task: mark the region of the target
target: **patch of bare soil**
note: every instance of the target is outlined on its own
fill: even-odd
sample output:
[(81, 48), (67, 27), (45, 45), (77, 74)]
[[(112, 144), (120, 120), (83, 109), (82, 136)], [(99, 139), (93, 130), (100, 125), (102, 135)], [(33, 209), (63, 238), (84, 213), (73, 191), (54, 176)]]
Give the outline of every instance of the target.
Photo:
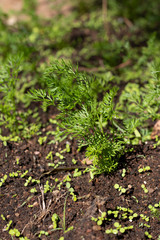
[[(6, 147), (0, 141), (0, 176), (1, 180), (7, 173), (7, 179), (0, 188), (0, 212), (1, 216), (0, 223), (0, 240), (9, 240), (11, 237), (6, 229), (8, 223), (12, 219), (11, 229), (17, 228), (23, 236), (27, 237), (31, 240), (43, 239), (44, 240), (57, 240), (62, 236), (67, 240), (81, 239), (85, 240), (122, 239), (146, 239), (145, 230), (151, 234), (153, 239), (157, 239), (160, 234), (160, 230), (159, 226), (160, 216), (156, 216), (152, 215), (148, 207), (149, 204), (153, 205), (160, 201), (160, 183), (159, 179), (160, 173), (160, 164), (159, 160), (160, 156), (160, 147), (154, 149), (152, 144), (142, 145), (135, 148), (133, 152), (121, 158), (120, 162), (120, 166), (116, 173), (110, 176), (104, 174), (97, 176), (91, 181), (89, 173), (83, 173), (85, 165), (81, 162), (85, 157), (83, 151), (78, 152), (76, 142), (72, 139), (67, 139), (59, 144), (48, 144), (54, 137), (49, 135), (46, 142), (41, 145), (38, 142), (38, 137), (35, 137), (28, 141), (25, 140), (20, 143), (15, 143), (9, 142)], [(99, 226), (90, 218), (100, 216), (102, 212), (115, 211), (119, 207), (124, 207), (138, 214), (136, 218), (132, 220), (123, 218), (123, 213), (121, 210), (117, 218), (112, 214)], [(114, 228), (113, 224), (117, 221), (123, 226), (133, 225), (133, 229), (125, 231), (125, 233), (111, 234), (105, 234), (106, 229)], [(67, 176), (71, 178), (70, 184), (78, 201), (73, 201), (73, 197), (69, 192), (64, 180)], [(53, 222), (51, 219), (54, 213), (58, 214), (57, 227), (62, 229), (53, 230)], [(66, 146), (66, 140), (70, 145), (70, 151), (61, 153), (64, 158), (60, 159), (58, 155)], [(49, 130), (54, 130), (54, 125), (48, 125), (43, 130), (44, 137)], [(47, 165), (51, 162), (57, 164), (64, 161), (63, 165), (59, 165), (57, 170)], [(124, 194), (114, 188), (115, 183), (126, 189)], [(146, 166), (150, 166), (150, 170), (139, 174), (138, 169)], [(82, 176), (73, 177), (76, 167), (82, 172)], [(141, 218), (139, 214), (143, 214), (150, 219), (148, 222)], [(50, 187), (46, 194), (44, 190), (48, 180)], [(145, 193), (141, 186), (143, 183), (149, 192)], [(126, 168), (126, 173), (122, 177), (122, 169)], [(73, 226), (73, 230), (65, 232), (70, 226)], [(18, 176), (12, 176), (9, 174), (17, 172)], [(24, 177), (20, 177), (21, 173), (24, 173), (28, 171)], [(37, 189), (35, 193), (30, 192), (33, 188)], [(77, 160), (76, 164), (73, 163), (72, 159)], [(30, 176), (32, 180), (26, 184)], [(41, 234), (42, 229), (47, 235)], [(49, 117), (46, 113), (46, 122)], [(149, 224), (150, 228), (144, 225)], [(35, 180), (40, 180), (40, 182), (35, 182)], [(64, 214), (64, 206), (65, 208), (65, 217)], [(46, 157), (50, 153), (50, 157)]]

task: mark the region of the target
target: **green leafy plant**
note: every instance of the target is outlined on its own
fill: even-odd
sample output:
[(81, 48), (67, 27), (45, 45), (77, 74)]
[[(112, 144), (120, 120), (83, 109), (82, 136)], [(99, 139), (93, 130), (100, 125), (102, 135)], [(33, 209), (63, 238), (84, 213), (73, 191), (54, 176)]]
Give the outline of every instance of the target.
[[(57, 118), (61, 121), (58, 125), (64, 130), (59, 134), (64, 135), (71, 134), (78, 139), (80, 147), (87, 146), (86, 152), (86, 156), (93, 159), (93, 166), (92, 170), (94, 173), (109, 172), (113, 171), (117, 167), (119, 158), (125, 151), (126, 143), (125, 136), (134, 130), (138, 122), (134, 119), (124, 125), (124, 129), (120, 127), (118, 121), (118, 113), (115, 109), (114, 100), (118, 89), (116, 87), (109, 89), (105, 88), (107, 92), (104, 95), (102, 101), (98, 100), (100, 94), (103, 95), (102, 85), (102, 79), (96, 79), (92, 76), (80, 72), (70, 64), (63, 61), (56, 61), (46, 71), (44, 76), (47, 84), (48, 91), (42, 90), (33, 90), (28, 94), (34, 101), (42, 101), (43, 105), (43, 109), (50, 105), (56, 105), (60, 112)], [(110, 82), (110, 79), (106, 80)]]
[(31, 109), (30, 109), (26, 111), (19, 111), (17, 110), (19, 102), (23, 102), (23, 100), (19, 98), (21, 88), (23, 92), (20, 94), (23, 95), (24, 102), (31, 101), (24, 94), (25, 88), (22, 87), (21, 84), (23, 85), (23, 81), (20, 85), (20, 73), (22, 72), (23, 68), (23, 55), (20, 55), (16, 56), (10, 56), (8, 59), (7, 63), (3, 64), (0, 70), (0, 94), (1, 92), (0, 101), (0, 126), (3, 126), (10, 131), (11, 136), (7, 137), (13, 140), (13, 137), (18, 137), (18, 138), (14, 140), (19, 140), (21, 136), (29, 137), (33, 134), (39, 130), (40, 125), (35, 125), (33, 122), (30, 126), (27, 120), (28, 116), (29, 116), (33, 113)]

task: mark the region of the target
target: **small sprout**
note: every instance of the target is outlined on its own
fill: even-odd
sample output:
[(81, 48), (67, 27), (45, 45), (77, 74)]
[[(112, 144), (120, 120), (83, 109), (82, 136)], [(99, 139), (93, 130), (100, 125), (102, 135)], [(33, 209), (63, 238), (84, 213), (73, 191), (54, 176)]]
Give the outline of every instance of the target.
[(54, 213), (51, 218), (53, 225), (53, 229), (56, 229), (58, 226), (59, 217), (58, 216), (56, 213)]
[(8, 176), (5, 174), (3, 178), (0, 179), (0, 187), (4, 184)]
[(29, 208), (32, 208), (34, 206), (32, 205), (28, 205)]
[(53, 161), (53, 152), (51, 150), (46, 157), (46, 159), (51, 159), (49, 160)]
[(160, 208), (160, 200), (159, 203), (154, 204), (155, 209), (156, 208)]
[(62, 160), (63, 158), (64, 160), (64, 156), (62, 155), (58, 152), (57, 152), (54, 154)]
[(124, 178), (126, 174), (126, 169), (122, 169), (122, 177)]
[(144, 226), (148, 228), (152, 227), (151, 226), (145, 223), (144, 222)]
[(119, 189), (119, 184), (115, 184), (114, 187), (115, 189)]
[(44, 186), (44, 193), (47, 193), (50, 189), (49, 181), (47, 180), (45, 185)]
[(66, 187), (69, 189), (71, 186), (72, 185), (68, 182), (66, 182)]
[(148, 233), (150, 232), (146, 231), (145, 234), (145, 236), (149, 238), (150, 239), (152, 239), (152, 235)]
[(27, 170), (22, 174), (20, 176), (22, 179), (25, 175), (26, 177), (26, 175), (28, 172), (28, 170)]
[(6, 224), (5, 231), (9, 230), (10, 227), (12, 223), (12, 221), (11, 219), (7, 225)]
[(15, 172), (9, 173), (9, 176), (12, 177), (18, 177), (18, 175), (19, 171)]
[(63, 231), (66, 233), (74, 229), (74, 227), (72, 226), (68, 228), (67, 229), (67, 230)]
[(148, 190), (144, 184), (141, 185), (141, 186), (144, 192), (147, 193), (148, 193)]
[(149, 217), (145, 216), (144, 214), (140, 214), (140, 217), (147, 222), (149, 222)]
[(72, 163), (75, 164), (77, 163), (77, 160), (73, 159), (72, 158)]
[(94, 221), (98, 223), (96, 224), (100, 226), (101, 225), (102, 225), (104, 220), (107, 220), (106, 216), (106, 212), (101, 212), (101, 216), (100, 216), (97, 218), (92, 217), (92, 218), (90, 219)]
[(3, 214), (1, 214), (2, 221), (3, 219), (5, 221), (6, 220)]
[(124, 188), (118, 184), (115, 184), (114, 187), (116, 189), (120, 192), (120, 195), (126, 193), (127, 189)]
[(107, 214), (108, 212), (108, 216), (109, 215), (113, 214), (115, 219), (116, 217), (117, 219), (119, 212), (120, 211), (116, 211), (108, 210)]
[(47, 136), (43, 136), (45, 137), (39, 137), (38, 142), (40, 145), (41, 145), (46, 142), (47, 138)]
[(121, 226), (118, 222), (115, 222), (114, 225), (117, 229), (118, 228)]
[(150, 210), (152, 215), (158, 219), (159, 222), (160, 220), (160, 211), (153, 206), (151, 205), (148, 206), (148, 207)]
[(33, 189), (30, 189), (31, 194), (32, 193), (36, 193), (37, 192), (36, 188), (31, 188)]
[(10, 229), (9, 232), (10, 235), (13, 236), (19, 237), (20, 235), (20, 233), (18, 229), (14, 228), (15, 229)]
[(16, 163), (18, 166), (20, 158), (18, 157), (16, 157)]
[(131, 197), (138, 203), (139, 202), (137, 198), (134, 196)]
[(40, 180), (32, 179), (32, 183), (40, 184)]
[(145, 166), (147, 167), (143, 167), (138, 170), (139, 173), (144, 173), (142, 172), (150, 171), (151, 170), (150, 166)]
[(31, 175), (26, 181), (24, 185), (24, 186), (28, 186), (29, 182), (30, 183), (32, 179)]
[(70, 144), (67, 140), (66, 145), (66, 152), (69, 153), (70, 151)]
[(45, 235), (48, 236), (48, 232), (41, 230), (38, 236), (40, 239), (41, 235)]
[(115, 228), (116, 226), (116, 229), (107, 229), (106, 232), (108, 234), (113, 233), (114, 234), (118, 234), (118, 232), (123, 233), (127, 230), (133, 229), (133, 227), (132, 225), (130, 226), (125, 227), (127, 226), (123, 227), (122, 228), (122, 224), (121, 226), (118, 222), (115, 222), (114, 225)]
[(78, 177), (82, 175), (82, 171), (79, 171), (78, 167), (77, 170), (76, 168), (73, 174), (73, 177)]

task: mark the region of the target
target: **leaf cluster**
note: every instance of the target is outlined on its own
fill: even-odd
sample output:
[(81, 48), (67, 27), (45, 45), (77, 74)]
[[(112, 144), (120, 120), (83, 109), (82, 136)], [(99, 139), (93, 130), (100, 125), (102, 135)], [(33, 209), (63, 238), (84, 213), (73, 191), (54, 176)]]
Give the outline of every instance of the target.
[[(79, 140), (80, 147), (87, 146), (86, 155), (93, 159), (93, 168), (96, 173), (113, 171), (118, 166), (118, 160), (124, 151), (125, 147), (124, 137), (127, 132), (119, 126), (118, 119), (118, 113), (115, 109), (114, 97), (116, 96), (118, 90), (117, 87), (109, 88), (104, 95), (103, 92), (102, 85), (102, 80), (89, 75), (85, 73), (80, 72), (69, 63), (67, 63), (62, 60), (53, 63), (46, 71), (44, 76), (47, 86), (47, 90), (31, 90), (28, 95), (35, 101), (42, 101), (45, 108), (50, 105), (56, 105), (60, 112), (58, 118), (61, 120), (60, 125), (63, 130), (63, 134), (71, 134)], [(130, 132), (134, 127), (134, 122), (130, 127)], [(107, 83), (110, 80), (106, 80)]]

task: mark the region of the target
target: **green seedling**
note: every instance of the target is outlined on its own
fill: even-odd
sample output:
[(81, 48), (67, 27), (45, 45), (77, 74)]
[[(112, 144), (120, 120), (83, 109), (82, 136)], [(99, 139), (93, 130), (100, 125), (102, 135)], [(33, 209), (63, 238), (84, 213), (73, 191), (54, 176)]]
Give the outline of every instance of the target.
[(75, 203), (77, 201), (77, 197), (74, 192), (74, 188), (72, 187), (71, 186), (70, 182), (66, 182), (66, 187), (70, 193), (71, 196), (72, 194), (72, 198)]
[(156, 208), (160, 208), (160, 200), (159, 203), (155, 203), (154, 206)]
[(1, 217), (4, 222), (6, 219), (2, 213), (1, 216)]
[(108, 220), (106, 217), (106, 212), (101, 212), (101, 216), (97, 217), (99, 218), (92, 217), (91, 220), (96, 222), (98, 224), (96, 225), (100, 225), (99, 226), (103, 224), (103, 221)]
[(61, 160), (64, 159), (64, 156), (62, 155), (58, 152), (56, 152), (55, 155), (56, 156), (60, 158)]
[(70, 144), (67, 140), (66, 144), (66, 148), (60, 151), (60, 153), (64, 153), (65, 152), (69, 153), (70, 151)]
[(20, 174), (21, 179), (22, 178), (26, 176), (28, 172), (28, 171), (27, 169), (24, 173)]
[(19, 165), (19, 162), (20, 158), (18, 157), (16, 157), (16, 164)]
[(126, 174), (126, 169), (122, 169), (122, 177), (124, 178)]
[(115, 184), (114, 187), (116, 189), (120, 192), (120, 195), (126, 193), (127, 189), (124, 188), (118, 184)]
[(148, 193), (148, 190), (144, 184), (141, 185), (141, 186), (144, 192), (147, 193)]
[(137, 198), (134, 196), (131, 197), (136, 201), (137, 204), (139, 202)]
[(49, 233), (43, 230), (42, 229), (39, 233), (38, 237), (40, 238), (42, 235), (48, 236), (49, 234)]
[(114, 225), (114, 227), (117, 227), (114, 229), (110, 228), (112, 229), (107, 229), (105, 232), (108, 234), (112, 234), (110, 233), (114, 234), (123, 233), (127, 230), (133, 229), (133, 227), (132, 225), (130, 226), (125, 227), (127, 226), (123, 227), (121, 226), (123, 225), (121, 225), (117, 222), (115, 222)]
[(151, 226), (145, 223), (139, 223), (139, 227), (143, 227), (150, 228)]
[(15, 172), (9, 173), (9, 176), (12, 177), (19, 177), (19, 174), (22, 172), (18, 170), (19, 171)]
[(136, 213), (132, 214), (134, 215), (129, 216), (129, 221), (131, 221), (132, 222), (134, 218), (137, 218), (138, 216), (138, 214)]
[(111, 211), (113, 210), (109, 210), (107, 211), (108, 215), (112, 215), (113, 213), (114, 218), (117, 218), (119, 213), (120, 212), (115, 210)]
[[(66, 229), (66, 218), (65, 220), (66, 216), (65, 218), (66, 210), (66, 203), (68, 195), (65, 200), (63, 212), (63, 219), (62, 219), (55, 213), (53, 214), (51, 219), (53, 224), (53, 230), (51, 231), (62, 230), (63, 230), (64, 234), (65, 233), (69, 231), (73, 230), (73, 226), (70, 227)], [(58, 228), (58, 222), (60, 221), (62, 225), (62, 227)]]
[(18, 229), (14, 228), (15, 229), (11, 229), (10, 228), (9, 233), (13, 238), (13, 236), (20, 237), (21, 234), (20, 233)]
[(7, 179), (8, 176), (6, 174), (3, 176), (4, 177), (0, 179), (0, 187), (4, 184)]
[[(63, 181), (60, 182), (57, 186), (57, 187), (60, 191), (60, 189), (63, 183), (68, 182), (72, 181), (71, 180), (69, 173), (63, 180)], [(58, 179), (55, 179), (55, 182), (58, 182)]]
[(131, 209), (119, 206), (117, 206), (117, 210), (118, 210), (130, 213), (132, 214), (133, 213), (133, 209), (132, 211)]
[[(154, 217), (158, 219), (158, 221), (160, 221), (160, 211), (158, 209), (156, 209), (156, 207), (153, 206), (150, 204), (148, 207), (150, 209), (152, 215), (153, 215), (153, 217)], [(158, 204), (159, 205), (159, 204)], [(156, 206), (157, 206), (157, 205)], [(158, 207), (159, 207), (159, 206)]]
[(51, 159), (49, 160), (53, 161), (53, 152), (51, 151), (47, 154), (46, 159)]
[(74, 170), (73, 177), (78, 177), (82, 175), (82, 170), (81, 172), (78, 168)]
[(47, 138), (47, 136), (43, 136), (45, 137), (39, 137), (38, 142), (40, 145), (41, 145), (46, 142)]
[(138, 169), (138, 172), (141, 173), (148, 171), (149, 171), (151, 170), (150, 166), (148, 166)]
[(49, 184), (49, 181), (47, 180), (44, 186), (44, 193), (48, 193), (46, 192), (50, 191), (51, 188)]
[(73, 159), (72, 158), (72, 163), (75, 164), (77, 163), (77, 160)]
[(7, 225), (6, 224), (5, 231), (8, 231), (9, 230), (11, 226), (13, 221), (11, 219)]
[(29, 186), (27, 185), (31, 182), (32, 178), (33, 177), (29, 176), (24, 185), (25, 186)]
[(31, 188), (33, 189), (30, 189), (31, 194), (32, 193), (36, 193), (37, 192), (36, 188)]
[(55, 213), (54, 213), (51, 218), (53, 225), (53, 229), (57, 229), (58, 225), (59, 218), (57, 214)]
[(147, 215), (141, 214), (140, 213), (140, 217), (147, 222), (149, 222), (149, 217), (145, 216)]
[(24, 185), (26, 188), (30, 182), (38, 184), (40, 183), (40, 180), (33, 179), (32, 176), (29, 176)]
[(145, 231), (145, 236), (150, 239), (152, 239), (152, 235), (147, 231)]
[(61, 161), (57, 161), (59, 162), (55, 164), (56, 163), (48, 163), (48, 166), (53, 167), (55, 169), (59, 167), (59, 166), (64, 164), (66, 162), (62, 161), (64, 162)]

